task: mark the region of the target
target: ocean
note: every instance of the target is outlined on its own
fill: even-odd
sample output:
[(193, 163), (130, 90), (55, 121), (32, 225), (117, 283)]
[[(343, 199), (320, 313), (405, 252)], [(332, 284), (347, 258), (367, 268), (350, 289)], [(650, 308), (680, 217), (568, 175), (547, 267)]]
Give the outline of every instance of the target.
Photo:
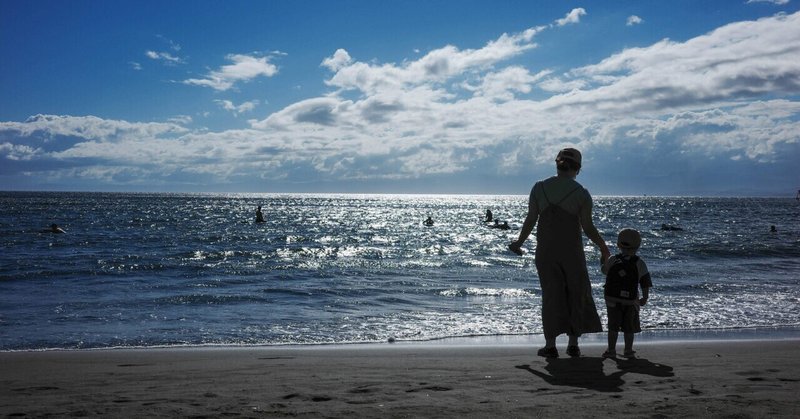
[[(454, 337), (534, 336), (541, 334), (539, 286), (534, 263), (535, 237), (528, 239), (522, 258), (508, 251), (506, 245), (516, 238), (527, 209), (527, 196), (449, 195), (178, 194), (1, 192), (0, 197), (0, 350), (25, 350), (222, 345), (338, 344), (442, 340)], [(647, 263), (654, 282), (649, 303), (641, 309), (642, 327), (646, 331), (681, 331), (796, 328), (800, 323), (800, 202), (787, 198), (595, 197), (595, 223), (611, 246), (620, 227), (634, 227), (643, 233), (640, 255)], [(595, 300), (605, 323), (598, 250), (585, 240)], [(493, 229), (482, 222), (486, 208), (511, 225), (512, 230)], [(44, 232), (52, 222), (64, 228), (66, 235)], [(255, 209), (261, 204), (267, 222), (255, 223)], [(681, 227), (680, 231), (661, 231), (662, 223)], [(429, 215), (436, 223), (429, 227), (421, 223)]]

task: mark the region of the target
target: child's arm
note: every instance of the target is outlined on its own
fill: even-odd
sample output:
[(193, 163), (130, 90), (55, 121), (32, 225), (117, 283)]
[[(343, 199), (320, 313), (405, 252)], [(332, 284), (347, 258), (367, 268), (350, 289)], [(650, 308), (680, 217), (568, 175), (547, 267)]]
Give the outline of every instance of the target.
[(644, 306), (647, 302), (649, 298), (649, 289), (653, 286), (650, 274), (648, 270), (646, 265), (643, 260), (639, 259), (639, 263), (638, 263), (640, 275), (640, 285), (642, 292), (642, 297), (639, 301), (639, 306)]
[(644, 287), (643, 285), (642, 290), (642, 297), (639, 301), (639, 306), (643, 306), (647, 303), (649, 296), (649, 287)]

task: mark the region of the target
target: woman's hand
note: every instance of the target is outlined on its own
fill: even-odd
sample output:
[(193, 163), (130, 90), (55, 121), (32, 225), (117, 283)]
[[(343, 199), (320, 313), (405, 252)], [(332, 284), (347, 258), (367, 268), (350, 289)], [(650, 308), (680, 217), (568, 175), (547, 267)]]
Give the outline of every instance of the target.
[(517, 241), (516, 241), (509, 244), (508, 249), (516, 254), (520, 256), (522, 256), (524, 252), (523, 252), (521, 248), (521, 244)]

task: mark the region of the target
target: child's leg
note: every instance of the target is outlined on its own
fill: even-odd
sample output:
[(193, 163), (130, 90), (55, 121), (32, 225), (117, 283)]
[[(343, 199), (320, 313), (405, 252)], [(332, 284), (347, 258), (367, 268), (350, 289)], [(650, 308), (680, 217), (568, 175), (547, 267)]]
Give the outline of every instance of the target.
[(622, 314), (620, 308), (617, 304), (607, 304), (608, 326), (608, 350), (613, 352), (615, 349), (621, 324)]
[(632, 332), (624, 332), (625, 352), (629, 352), (633, 351), (633, 346), (635, 334)]
[(633, 346), (635, 334), (641, 331), (639, 315), (639, 306), (626, 306), (625, 318), (622, 329), (624, 333), (625, 349), (625, 354), (634, 354)]

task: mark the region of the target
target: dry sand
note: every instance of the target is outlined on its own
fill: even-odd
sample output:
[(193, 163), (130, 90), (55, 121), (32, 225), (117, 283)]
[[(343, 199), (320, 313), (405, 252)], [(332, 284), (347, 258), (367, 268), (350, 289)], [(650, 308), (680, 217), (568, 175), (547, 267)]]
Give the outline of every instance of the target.
[(536, 356), (533, 345), (458, 345), (402, 344), (301, 347), (215, 348), (20, 352), (0, 353), (0, 415), (11, 417), (296, 417), (544, 417), (716, 417), (723, 418), (800, 417), (800, 340), (767, 341), (713, 341), (645, 342), (638, 345), (639, 360), (601, 359), (602, 348), (599, 344), (584, 345), (582, 358), (561, 357), (550, 361)]

